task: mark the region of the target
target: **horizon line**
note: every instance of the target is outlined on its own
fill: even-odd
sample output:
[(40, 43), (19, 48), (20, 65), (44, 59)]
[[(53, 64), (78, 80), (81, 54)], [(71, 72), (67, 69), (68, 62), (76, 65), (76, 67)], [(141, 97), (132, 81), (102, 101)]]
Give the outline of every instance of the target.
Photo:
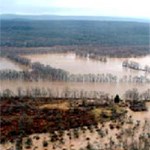
[(146, 19), (150, 20), (150, 18), (148, 17), (144, 17), (138, 16), (140, 17), (136, 16), (120, 16), (114, 15), (116, 16), (111, 15), (113, 16), (109, 15), (66, 15), (62, 14), (64, 15), (58, 14), (50, 14), (46, 13), (42, 14), (36, 14), (22, 13), (0, 13), (0, 15), (14, 15), (18, 16), (16, 15), (21, 16), (53, 16), (68, 17), (108, 17), (121, 18), (125, 18), (129, 19), (127, 18), (136, 19)]

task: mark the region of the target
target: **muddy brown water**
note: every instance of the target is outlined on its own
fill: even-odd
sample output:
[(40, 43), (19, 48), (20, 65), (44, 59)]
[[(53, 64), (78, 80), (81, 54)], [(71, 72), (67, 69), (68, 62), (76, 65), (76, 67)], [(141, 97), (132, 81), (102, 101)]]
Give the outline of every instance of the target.
[[(146, 74), (144, 71), (140, 71), (128, 69), (122, 67), (122, 62), (125, 60), (131, 60), (137, 62), (143, 67), (146, 65), (150, 65), (150, 55), (142, 57), (134, 58), (107, 58), (107, 62), (103, 62), (87, 58), (82, 58), (78, 56), (73, 53), (56, 53), (52, 54), (41, 54), (27, 55), (21, 56), (31, 59), (31, 62), (39, 62), (45, 65), (49, 65), (56, 68), (60, 68), (70, 72), (70, 73), (77, 74), (86, 74), (90, 73), (95, 74), (101, 73), (99, 74), (105, 74), (110, 73), (117, 76), (119, 78), (123, 77), (124, 75), (131, 76), (138, 76), (142, 75), (148, 77), (146, 78), (150, 78), (150, 74)], [(29, 88), (39, 87), (42, 88), (52, 88), (52, 89), (61, 91), (67, 88), (72, 89), (82, 90), (82, 89), (86, 91), (103, 91), (112, 95), (118, 94), (123, 95), (125, 91), (129, 89), (136, 88), (141, 92), (142, 92), (150, 88), (150, 84), (148, 83), (86, 83), (64, 82), (58, 82), (42, 81), (34, 82), (36, 81), (30, 82), (26, 82), (21, 80), (15, 81), (17, 80), (13, 81), (0, 81), (0, 91), (1, 91), (8, 88), (13, 91), (16, 92), (18, 87), (23, 87), (24, 89)], [(24, 70), (24, 68), (16, 63), (13, 62), (8, 59), (0, 57), (0, 70), (7, 69)]]
[(10, 60), (10, 59), (4, 57), (0, 57), (0, 70), (13, 70), (17, 71), (28, 70), (29, 68), (23, 65), (21, 65), (15, 62)]
[(17, 64), (6, 58), (0, 57), (0, 70), (10, 69), (11, 70), (21, 71), (22, 70), (21, 66), (20, 66)]
[(122, 67), (122, 63), (124, 60), (128, 60), (137, 62), (141, 65), (142, 69), (145, 65), (150, 65), (150, 55), (144, 56), (145, 57), (129, 58), (107, 58), (107, 62), (102, 62), (100, 61), (87, 58), (80, 57), (73, 53), (56, 53), (52, 54), (42, 54), (30, 55), (22, 56), (31, 60), (31, 62), (39, 62), (45, 65), (49, 65), (55, 68), (60, 68), (65, 70), (71, 73), (76, 74), (85, 74), (92, 73), (94, 74), (103, 73), (105, 74), (110, 73), (117, 76), (121, 77), (125, 75), (146, 75), (144, 71), (130, 70), (132, 69), (126, 69)]
[(146, 91), (150, 86), (149, 84), (142, 84), (124, 83), (84, 83), (66, 82), (58, 82), (42, 81), (34, 82), (36, 81), (30, 82), (26, 82), (21, 80), (17, 81), (10, 81), (6, 80), (4, 81), (0, 81), (0, 91), (4, 90), (5, 89), (9, 89), (16, 93), (18, 88), (21, 87), (24, 89), (31, 89), (36, 87), (43, 88), (48, 88), (52, 89), (55, 93), (59, 92), (60, 93), (65, 90), (67, 89), (71, 90), (75, 90), (96, 91), (101, 91), (107, 93), (111, 94), (109, 95), (114, 95), (118, 94), (122, 96), (124, 95), (125, 91), (129, 90), (130, 89), (137, 88), (140, 93)]

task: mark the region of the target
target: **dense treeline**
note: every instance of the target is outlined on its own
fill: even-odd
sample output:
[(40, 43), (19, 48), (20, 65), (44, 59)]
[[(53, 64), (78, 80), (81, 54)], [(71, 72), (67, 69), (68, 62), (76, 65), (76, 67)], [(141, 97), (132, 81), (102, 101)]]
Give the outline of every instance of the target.
[(24, 58), (14, 54), (9, 54), (8, 53), (7, 58), (11, 59), (11, 60), (16, 62), (22, 65), (29, 66), (31, 65), (31, 60), (30, 60), (26, 58)]
[(70, 76), (68, 78), (69, 81), (76, 82), (89, 82), (98, 83), (96, 82), (103, 83), (116, 83), (117, 81), (117, 77), (111, 74), (70, 74)]
[(101, 99), (101, 102), (103, 102), (103, 100), (107, 100), (108, 103), (110, 99), (108, 94), (101, 91), (94, 91), (78, 90), (75, 89), (75, 90), (67, 88), (62, 91), (57, 90), (59, 89), (43, 88), (36, 87), (34, 88), (27, 88), (27, 89), (19, 87), (16, 92), (14, 92), (8, 89), (6, 89), (2, 91), (0, 91), (0, 97), (4, 98), (9, 97), (37, 97), (35, 98), (40, 97), (59, 98), (78, 98), (76, 99), (82, 98), (97, 98)]
[(53, 53), (62, 53), (73, 52), (77, 55), (83, 57), (87, 57), (98, 60), (104, 60), (104, 62), (106, 61), (105, 57), (109, 56), (110, 57), (127, 57), (140, 56), (149, 54), (149, 47), (148, 45), (142, 46), (136, 45), (138, 46), (109, 46), (91, 45), (78, 46), (72, 45), (74, 46), (62, 46), (44, 47), (34, 47), (30, 48), (22, 47), (19, 48), (15, 47), (1, 47), (1, 53), (0, 55), (4, 56), (9, 55), (12, 53), (16, 55), (40, 54)]
[(55, 80), (60, 81), (58, 80), (65, 81), (67, 80), (68, 72), (65, 71), (61, 69), (57, 69), (53, 68), (50, 66), (49, 65), (45, 66), (44, 65), (37, 62), (38, 63), (33, 63), (31, 66), (32, 70), (30, 71), (23, 71), (7, 70), (0, 70), (0, 79), (3, 80), (8, 80), (6, 79), (13, 80), (18, 80), (33, 81), (37, 81), (41, 79), (46, 80), (44, 79), (49, 80)]
[(150, 66), (147, 65), (146, 64), (144, 68), (141, 67), (139, 63), (132, 61), (131, 61), (125, 60), (127, 61), (123, 61), (122, 66), (125, 67), (136, 70), (141, 70), (146, 72), (150, 72)]
[[(101, 104), (106, 102), (111, 103), (113, 100), (112, 96), (110, 94), (106, 93), (103, 91), (91, 91), (81, 90), (71, 89), (67, 88), (62, 91), (57, 90), (59, 89), (43, 88), (36, 87), (32, 88), (23, 88), (19, 87), (16, 92), (14, 92), (8, 89), (6, 89), (2, 91), (0, 91), (0, 97), (6, 99), (4, 98), (11, 97), (27, 97), (36, 98), (40, 97), (57, 98), (65, 98), (82, 99), (86, 99), (86, 101), (88, 101), (87, 99), (91, 98), (93, 99), (97, 99), (101, 100), (98, 102), (101, 103)], [(134, 89), (130, 89), (124, 92), (123, 97), (125, 100), (136, 101), (146, 100), (150, 100), (150, 89), (148, 89), (141, 93), (135, 88)]]
[(75, 50), (75, 53), (80, 56), (87, 57), (89, 55), (90, 58), (92, 56), (94, 59), (100, 56), (117, 57), (126, 57), (141, 56), (149, 54), (150, 53), (149, 49), (150, 50), (148, 45), (136, 45), (132, 46), (130, 45), (122, 46), (124, 45), (120, 46), (108, 46), (92, 45), (86, 45), (82, 46), (78, 46)]
[[(5, 20), (1, 20), (1, 46), (24, 47), (46, 47), (60, 45), (75, 45), (82, 46), (87, 48), (91, 51), (96, 51), (93, 53), (102, 53), (99, 47), (103, 46), (107, 46), (111, 47), (115, 46), (119, 47), (126, 46), (144, 46), (144, 48), (139, 50), (138, 48), (132, 51), (129, 47), (130, 54), (134, 51), (138, 53), (144, 53), (148, 53), (149, 49), (148, 47), (149, 43), (149, 23), (125, 22), (103, 21), (33, 21), (29, 21)], [(94, 45), (98, 48), (93, 48)], [(113, 52), (109, 51), (111, 54)], [(107, 55), (109, 53), (105, 52)]]
[(95, 83), (148, 83), (146, 84), (150, 83), (150, 79), (148, 77), (144, 76), (123, 76), (122, 78), (118, 78), (118, 77), (112, 74), (71, 74), (61, 69), (57, 69), (53, 68), (50, 66), (49, 65), (45, 66), (39, 63), (36, 63), (32, 64), (32, 70), (30, 71), (24, 71), (6, 70), (0, 70), (0, 80), (15, 80), (32, 81), (36, 81), (38, 82), (39, 80), (56, 81), (75, 82), (80, 82), (84, 83), (88, 82)]
[(119, 80), (120, 84), (121, 82), (126, 83), (150, 83), (150, 79), (148, 77), (140, 75), (141, 76), (130, 76), (132, 75), (128, 76), (124, 75), (126, 76), (124, 76), (120, 79)]
[(52, 47), (33, 47), (35, 48), (31, 47), (33, 48), (19, 47), (20, 48), (16, 47), (1, 47), (1, 48), (0, 52), (1, 51), (0, 55), (2, 56), (6, 56), (9, 55), (14, 54), (18, 56), (19, 55), (23, 55), (38, 54), (54, 53), (63, 53), (67, 52), (74, 51), (79, 47), (75, 46), (54, 46)]
[(44, 79), (55, 80), (59, 80), (66, 81), (68, 77), (69, 72), (68, 74), (68, 72), (61, 69), (57, 69), (53, 68), (52, 67), (48, 65), (44, 66), (44, 65), (39, 63), (38, 61), (37, 63), (33, 63), (32, 66), (33, 74), (37, 75), (37, 78), (40, 79)]

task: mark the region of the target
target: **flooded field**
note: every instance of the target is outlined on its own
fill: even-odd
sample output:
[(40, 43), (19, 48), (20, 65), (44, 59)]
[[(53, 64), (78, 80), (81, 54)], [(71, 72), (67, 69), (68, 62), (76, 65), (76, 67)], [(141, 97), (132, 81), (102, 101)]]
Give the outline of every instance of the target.
[(31, 89), (36, 87), (43, 88), (47, 89), (47, 88), (51, 89), (56, 93), (60, 93), (65, 90), (67, 89), (71, 90), (75, 90), (94, 91), (101, 91), (107, 93), (114, 96), (114, 95), (118, 94), (122, 97), (125, 92), (126, 91), (130, 89), (137, 88), (139, 92), (143, 92), (147, 90), (150, 86), (149, 84), (142, 84), (124, 83), (84, 83), (66, 82), (59, 82), (41, 81), (36, 82), (34, 81), (30, 82), (26, 82), (21, 80), (19, 81), (0, 81), (1, 87), (0, 86), (0, 91), (2, 91), (6, 89), (10, 89), (11, 90), (15, 93), (19, 87), (22, 87), (24, 89)]
[[(130, 146), (130, 145), (134, 139), (135, 144), (143, 147), (143, 143), (140, 141), (140, 137), (143, 135), (149, 134), (150, 108), (150, 102), (147, 102), (146, 105), (148, 109), (148, 111), (144, 112), (134, 112), (130, 110), (128, 110), (128, 114), (127, 115), (124, 119), (124, 124), (119, 124), (122, 123), (117, 121), (115, 122), (104, 122), (103, 124), (99, 123), (98, 124), (97, 126), (92, 126), (89, 128), (85, 126), (82, 128), (78, 128), (66, 130), (64, 130), (62, 135), (61, 136), (61, 140), (56, 140), (55, 142), (51, 141), (53, 134), (49, 133), (43, 133), (37, 134), (39, 133), (32, 134), (28, 137), (23, 138), (22, 150), (27, 150), (26, 145), (27, 145), (25, 141), (29, 138), (32, 140), (31, 148), (34, 149), (40, 150), (45, 149), (50, 150), (54, 149), (57, 150), (68, 149), (73, 149), (73, 148), (77, 150), (81, 149), (85, 149), (89, 143), (96, 150), (104, 150), (108, 149), (115, 150), (125, 150), (123, 146), (124, 142), (126, 145), (126, 147)], [(8, 142), (4, 144), (0, 144), (0, 149), (3, 150), (10, 149), (15, 150), (16, 148), (16, 143), (14, 142), (12, 143)], [(54, 131), (55, 135), (59, 135), (59, 131)], [(47, 146), (44, 146), (43, 141), (47, 141)], [(112, 145), (108, 142), (114, 141)], [(114, 129), (109, 127), (113, 125)], [(112, 146), (111, 148), (109, 147)]]
[(4, 58), (0, 57), (0, 70), (11, 69), (12, 70), (21, 71), (22, 69), (23, 68), (19, 65), (6, 58)]
[(55, 68), (60, 68), (65, 70), (71, 73), (76, 74), (90, 74), (88, 73), (96, 74), (100, 74), (104, 73), (105, 74), (110, 73), (119, 77), (121, 77), (125, 75), (144, 75), (146, 74), (142, 71), (131, 70), (126, 68), (124, 68), (122, 67), (122, 63), (124, 60), (128, 60), (137, 62), (143, 67), (150, 64), (150, 55), (144, 57), (134, 58), (107, 58), (107, 62), (102, 62), (100, 61), (87, 58), (80, 57), (73, 53), (62, 53), (60, 54), (56, 53), (54, 54), (42, 54), (30, 55), (22, 56), (31, 60), (31, 62), (39, 62), (45, 65), (49, 65)]
[[(70, 73), (77, 74), (104, 74), (111, 73), (112, 75), (116, 75), (119, 79), (124, 76), (145, 76), (150, 79), (150, 74), (146, 73), (143, 71), (133, 70), (128, 68), (124, 68), (122, 67), (122, 63), (124, 60), (128, 60), (137, 62), (143, 67), (146, 65), (150, 65), (150, 55), (144, 57), (134, 58), (107, 58), (107, 62), (102, 62), (100, 61), (87, 58), (82, 58), (78, 56), (77, 56), (73, 53), (59, 53), (51, 54), (41, 54), (27, 55), (21, 56), (27, 58), (31, 60), (31, 62), (39, 62), (45, 65), (49, 65), (55, 68), (60, 68), (70, 72)], [(142, 92), (146, 90), (150, 87), (149, 83), (122, 83), (124, 82), (118, 83), (87, 83), (67, 82), (63, 82), (41, 81), (35, 81), (29, 82), (20, 80), (16, 81), (18, 80), (12, 81), (6, 80), (4, 81), (0, 81), (1, 86), (0, 87), (0, 91), (4, 90), (9, 88), (11, 90), (15, 92), (16, 92), (19, 87), (21, 87), (25, 89), (38, 87), (41, 88), (50, 88), (60, 92), (67, 88), (71, 90), (75, 90), (96, 91), (100, 91), (114, 95), (118, 94), (122, 95), (129, 89), (137, 88), (140, 92)], [(11, 69), (20, 71), (26, 69), (24, 68), (18, 64), (14, 63), (8, 59), (4, 58), (0, 58), (0, 70), (5, 69)]]
[[(1, 27), (2, 33), (0, 55), (0, 132), (0, 150), (150, 150), (150, 45), (150, 33), (150, 20), (149, 16), (139, 14), (134, 4), (133, 5), (134, 10), (137, 14), (130, 12), (128, 8), (122, 9), (123, 3), (117, 4), (113, 3), (113, 8), (108, 7), (110, 3), (102, 1), (97, 1), (85, 4), (81, 1), (70, 2), (66, 1), (47, 2), (45, 1), (34, 4), (34, 0), (27, 1), (23, 3), (14, 0), (15, 2), (10, 3), (9, 15), (5, 14), (8, 10), (1, 10), (5, 13), (1, 15)], [(125, 6), (132, 6), (132, 2), (126, 2)], [(148, 8), (141, 4), (141, 8)], [(121, 12), (114, 16), (117, 11)], [(34, 12), (38, 8), (38, 16), (36, 11)], [(71, 13), (76, 15), (72, 17)], [(52, 13), (54, 16), (48, 15)], [(50, 9), (48, 10), (48, 4)]]

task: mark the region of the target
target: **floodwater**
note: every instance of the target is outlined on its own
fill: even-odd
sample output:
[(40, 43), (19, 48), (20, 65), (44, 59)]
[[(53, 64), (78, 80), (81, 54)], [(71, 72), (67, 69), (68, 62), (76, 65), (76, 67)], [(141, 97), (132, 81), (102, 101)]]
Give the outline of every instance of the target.
[(143, 67), (146, 65), (150, 65), (150, 55), (144, 57), (134, 58), (107, 58), (107, 62), (102, 62), (100, 61), (87, 58), (80, 57), (73, 53), (56, 53), (52, 54), (42, 54), (30, 55), (22, 56), (31, 60), (31, 62), (39, 62), (45, 65), (49, 65), (55, 68), (58, 68), (63, 69), (71, 73), (76, 74), (90, 74), (88, 73), (97, 74), (105, 74), (110, 73), (119, 77), (121, 77), (125, 75), (145, 75), (145, 72), (143, 71), (131, 70), (132, 69), (123, 68), (122, 66), (122, 62), (125, 60), (131, 60), (137, 62)]
[(6, 58), (0, 57), (0, 70), (4, 70), (8, 69), (12, 70), (21, 71), (22, 70), (21, 66), (17, 64)]
[[(51, 54), (29, 55), (24, 57), (31, 59), (32, 62), (40, 62), (46, 65), (50, 65), (56, 68), (60, 68), (75, 74), (80, 73), (82, 74), (91, 73), (95, 74), (100, 73), (105, 73), (103, 74), (110, 73), (116, 75), (119, 77), (126, 75), (144, 75), (150, 77), (150, 74), (146, 74), (142, 71), (131, 70), (122, 68), (122, 61), (126, 60), (126, 58), (108, 58), (106, 63), (86, 58), (77, 57), (75, 54), (70, 53), (66, 54)], [(139, 91), (141, 93), (150, 88), (150, 84), (146, 83), (142, 83), (138, 84), (134, 83), (86, 83), (64, 82), (37, 81), (27, 82), (20, 80), (9, 81), (0, 81), (0, 91), (5, 89), (9, 89), (13, 91), (13, 92), (17, 92), (17, 90), (20, 86), (24, 89), (31, 89), (35, 87), (48, 88), (52, 89), (58, 93), (66, 89), (74, 90), (97, 91), (104, 91), (104, 92), (114, 96), (114, 95), (118, 94), (121, 96), (128, 90), (136, 87)], [(91, 133), (87, 131), (85, 134), (81, 133), (79, 139), (70, 141), (66, 135), (65, 142), (63, 146), (69, 149), (70, 145), (75, 145), (77, 150), (78, 149), (86, 146), (86, 142), (87, 137), (92, 137), (90, 142), (95, 145), (103, 143), (107, 140), (108, 141), (111, 137), (115, 138), (113, 137), (120, 131), (116, 129), (110, 131), (107, 125), (104, 126), (109, 132), (108, 136), (102, 139), (98, 136), (96, 132)], [(130, 109), (128, 112), (132, 117), (134, 121), (139, 120), (141, 121), (141, 127), (142, 127), (144, 123), (145, 119), (150, 120), (150, 102), (147, 103), (148, 111), (146, 112), (132, 112)], [(5, 69), (11, 69), (20, 70), (21, 68), (10, 61), (2, 58), (0, 58), (0, 70)], [(146, 65), (150, 65), (150, 55), (145, 57), (133, 58), (128, 58), (128, 60), (136, 61), (136, 62), (140, 63), (143, 68)], [(42, 144), (44, 140), (48, 138), (49, 134), (39, 134), (40, 138), (40, 142), (39, 140), (37, 144), (34, 140), (33, 143), (34, 146), (38, 146), (39, 150), (43, 149)], [(7, 149), (15, 149), (15, 144), (10, 143), (4, 145), (0, 145), (0, 149), (4, 150)], [(141, 128), (137, 133), (138, 135), (143, 132)], [(59, 150), (63, 148), (60, 146)], [(51, 146), (52, 148), (52, 143)]]
[(150, 86), (149, 84), (124, 83), (84, 83), (66, 82), (61, 82), (43, 81), (37, 81), (39, 82), (34, 81), (30, 82), (26, 82), (21, 80), (17, 81), (8, 81), (4, 80), (6, 81), (0, 81), (0, 91), (2, 91), (6, 89), (10, 89), (11, 90), (15, 93), (16, 93), (18, 88), (21, 87), (24, 89), (31, 89), (36, 87), (48, 89), (48, 88), (55, 92), (56, 93), (60, 93), (65, 90), (67, 89), (70, 90), (76, 90), (80, 91), (82, 90), (90, 92), (91, 91), (96, 91), (100, 92), (109, 93), (109, 94), (115, 96), (116, 94), (120, 94), (118, 95), (123, 96), (125, 92), (126, 91), (130, 89), (137, 88), (140, 93), (146, 91)]
[[(143, 71), (132, 70), (127, 68), (123, 68), (121, 63), (125, 60), (129, 60), (133, 61), (138, 62), (141, 66), (150, 65), (150, 55), (144, 57), (132, 58), (109, 58), (108, 57), (107, 62), (103, 62), (87, 58), (85, 58), (77, 56), (73, 53), (54, 53), (50, 54), (41, 54), (25, 55), (21, 57), (25, 57), (32, 60), (30, 61), (33, 62), (39, 62), (45, 65), (49, 65), (55, 68), (60, 68), (70, 72), (70, 73), (77, 74), (86, 74), (90, 73), (95, 74), (105, 74), (110, 73), (117, 76), (119, 80), (122, 76), (126, 75), (129, 76), (138, 76), (142, 75), (148, 77), (146, 78), (150, 78), (150, 73), (148, 74), (147, 72), (147, 74)], [(36, 81), (29, 82), (20, 80), (16, 81), (17, 80), (13, 81), (0, 81), (0, 91), (1, 91), (8, 88), (13, 91), (16, 92), (19, 87), (21, 87), (25, 89), (36, 88), (34, 87), (44, 88), (48, 88), (60, 91), (67, 89), (73, 90), (96, 91), (101, 91), (107, 93), (111, 95), (115, 95), (117, 94), (122, 95), (129, 89), (137, 88), (140, 92), (146, 91), (146, 90), (150, 88), (150, 84), (148, 83), (86, 83), (64, 82), (60, 82), (40, 81), (36, 82)], [(17, 70), (24, 69), (20, 66), (19, 65), (12, 62), (5, 58), (0, 58), (0, 69), (13, 69)]]

